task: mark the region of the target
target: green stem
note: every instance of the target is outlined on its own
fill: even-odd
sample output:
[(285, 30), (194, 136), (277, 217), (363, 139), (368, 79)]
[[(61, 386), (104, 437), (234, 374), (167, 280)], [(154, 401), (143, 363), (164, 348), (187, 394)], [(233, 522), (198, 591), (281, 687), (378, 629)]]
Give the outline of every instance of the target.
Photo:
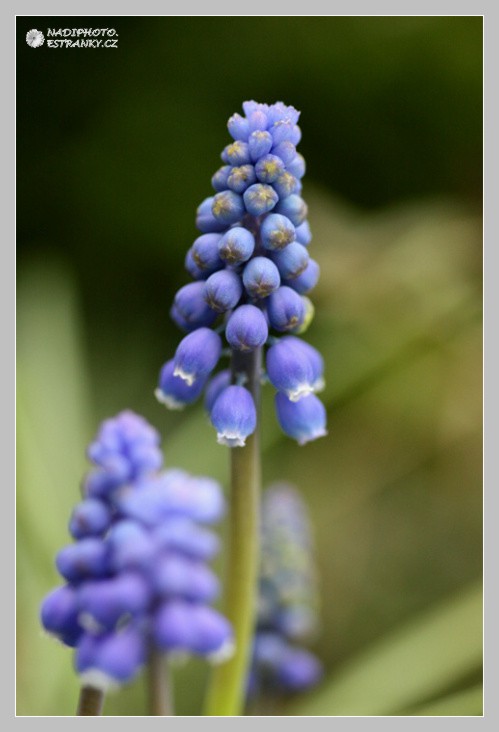
[(151, 648), (149, 656), (148, 667), (148, 680), (149, 712), (150, 716), (171, 716), (174, 714), (173, 709), (173, 703), (171, 693), (171, 686), (169, 682), (168, 673), (167, 661), (163, 655), (153, 648)]
[(83, 686), (80, 691), (80, 693), (76, 715), (79, 716), (100, 716), (102, 713), (104, 698), (104, 694), (102, 691), (91, 686)]
[[(247, 673), (252, 647), (259, 563), (259, 506), (261, 487), (261, 471), (259, 437), (259, 419), (254, 434), (247, 438), (245, 447), (230, 449), (231, 473), (231, 487), (229, 505), (227, 548), (228, 562), (225, 589), (225, 615), (233, 625), (235, 640), (235, 651), (231, 659), (214, 669), (208, 694), (205, 713), (210, 716), (236, 716), (242, 714), (246, 684)], [(245, 387), (252, 393), (258, 411), (260, 383), (261, 349), (250, 353), (232, 352), (231, 362), (233, 383), (243, 373), (246, 377)]]

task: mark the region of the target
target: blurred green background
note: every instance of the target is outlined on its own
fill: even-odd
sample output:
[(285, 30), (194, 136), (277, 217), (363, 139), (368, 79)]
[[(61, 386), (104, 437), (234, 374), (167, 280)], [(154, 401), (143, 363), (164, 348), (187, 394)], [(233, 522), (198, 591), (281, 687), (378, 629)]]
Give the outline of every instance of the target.
[[(270, 392), (263, 403), (264, 480), (290, 479), (303, 490), (314, 520), (322, 594), (322, 632), (315, 645), (328, 673), (317, 691), (279, 706), (280, 714), (343, 715), (481, 715), (482, 432), (481, 217), (482, 147), (482, 17), (45, 17), (17, 18), (18, 425), (18, 658), (17, 713), (23, 715), (73, 715), (78, 687), (71, 669), (71, 653), (42, 634), (37, 619), (39, 600), (57, 581), (53, 555), (68, 539), (66, 524), (86, 465), (84, 451), (100, 420), (128, 407), (145, 415), (163, 434), (167, 463), (227, 480), (227, 458), (200, 407), (168, 414), (152, 397), (160, 365), (171, 356), (180, 336), (167, 316), (175, 290), (189, 280), (182, 259), (195, 237), (194, 209), (210, 192), (210, 180), (228, 137), (224, 123), (246, 98), (269, 102), (280, 99), (301, 109), (302, 151), (309, 165), (304, 188), (314, 237), (311, 250), (323, 271), (313, 296), (317, 315), (306, 337), (325, 354), (329, 436), (300, 449), (281, 434), (274, 419)], [(103, 50), (29, 48), (23, 38), (31, 27), (116, 27), (120, 48)], [(199, 714), (206, 674), (204, 664), (193, 662), (175, 672), (179, 714)], [(106, 714), (144, 714), (142, 680), (107, 701)]]

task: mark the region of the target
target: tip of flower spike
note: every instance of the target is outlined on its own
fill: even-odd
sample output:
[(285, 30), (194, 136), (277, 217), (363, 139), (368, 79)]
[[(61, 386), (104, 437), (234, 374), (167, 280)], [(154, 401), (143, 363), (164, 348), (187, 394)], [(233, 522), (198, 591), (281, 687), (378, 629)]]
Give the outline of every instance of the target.
[(171, 410), (182, 410), (186, 407), (185, 403), (181, 402), (177, 400), (173, 397), (164, 393), (160, 388), (155, 388), (154, 394), (158, 402), (162, 404), (167, 408)]

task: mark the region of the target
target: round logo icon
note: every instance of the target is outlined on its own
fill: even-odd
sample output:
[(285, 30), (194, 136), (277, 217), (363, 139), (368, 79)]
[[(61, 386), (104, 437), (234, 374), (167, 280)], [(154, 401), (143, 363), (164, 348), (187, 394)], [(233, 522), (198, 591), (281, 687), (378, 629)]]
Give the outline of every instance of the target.
[(36, 29), (32, 29), (27, 32), (26, 37), (26, 41), (29, 46), (33, 48), (37, 48), (43, 45), (45, 39), (43, 33)]

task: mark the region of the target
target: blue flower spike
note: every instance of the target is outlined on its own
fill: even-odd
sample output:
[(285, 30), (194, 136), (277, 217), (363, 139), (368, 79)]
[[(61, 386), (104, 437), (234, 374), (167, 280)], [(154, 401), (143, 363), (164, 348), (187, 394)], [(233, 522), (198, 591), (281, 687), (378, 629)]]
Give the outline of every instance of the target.
[[(164, 653), (181, 646), (183, 653), (202, 656), (211, 662), (226, 658), (233, 647), (232, 627), (225, 618), (208, 605), (218, 597), (219, 581), (206, 563), (216, 555), (219, 545), (217, 537), (202, 524), (218, 522), (226, 510), (220, 484), (208, 478), (194, 477), (180, 470), (160, 470), (162, 463), (158, 433), (142, 418), (128, 410), (103, 423), (87, 453), (95, 466), (84, 482), (85, 499), (74, 508), (69, 527), (76, 542), (60, 550), (56, 558), (56, 566), (66, 583), (48, 594), (40, 607), (40, 619), (45, 630), (75, 650), (75, 666), (83, 683), (104, 691), (131, 682), (146, 662), (151, 644)], [(162, 634), (158, 631), (158, 609), (175, 608), (174, 620)], [(171, 377), (170, 361), (167, 370)], [(163, 637), (168, 632), (168, 643)]]
[(295, 487), (286, 483), (276, 483), (263, 492), (261, 515), (261, 561), (257, 621), (252, 658), (250, 695), (260, 691), (272, 695), (290, 694), (306, 690), (318, 683), (322, 676), (322, 666), (319, 660), (302, 645), (316, 636), (318, 625), (318, 596), (311, 527), (306, 505)]
[[(177, 409), (194, 402), (206, 389), (205, 406), (211, 415), (217, 400), (230, 385), (231, 377), (227, 367), (216, 373), (219, 359), (236, 352), (248, 353), (259, 348), (268, 349), (268, 380), (289, 403), (296, 404), (303, 398), (313, 396), (323, 385), (323, 366), (292, 341), (290, 336), (303, 335), (311, 323), (315, 312), (311, 301), (307, 296), (318, 282), (320, 267), (307, 251), (312, 238), (307, 218), (307, 206), (301, 194), (306, 162), (297, 149), (302, 134), (298, 124), (300, 113), (293, 107), (280, 102), (261, 104), (252, 100), (243, 103), (243, 113), (232, 115), (227, 124), (230, 138), (221, 154), (223, 164), (210, 179), (215, 194), (203, 199), (196, 213), (196, 226), (201, 233), (186, 253), (185, 266), (194, 281), (181, 287), (174, 299), (170, 314), (175, 323), (188, 334), (179, 345), (173, 358), (162, 369), (156, 396), (168, 408)], [(306, 420), (305, 408), (290, 413), (280, 395), (276, 409), (279, 423), (286, 433), (303, 443), (327, 433), (317, 427), (319, 407), (307, 412), (315, 425), (296, 427), (296, 419)], [(276, 348), (276, 337), (283, 336), (284, 346)], [(99, 477), (92, 495), (100, 497)], [(227, 439), (226, 444), (236, 446), (237, 440)], [(230, 349), (222, 348), (225, 340)], [(296, 362), (290, 357), (297, 353)]]

